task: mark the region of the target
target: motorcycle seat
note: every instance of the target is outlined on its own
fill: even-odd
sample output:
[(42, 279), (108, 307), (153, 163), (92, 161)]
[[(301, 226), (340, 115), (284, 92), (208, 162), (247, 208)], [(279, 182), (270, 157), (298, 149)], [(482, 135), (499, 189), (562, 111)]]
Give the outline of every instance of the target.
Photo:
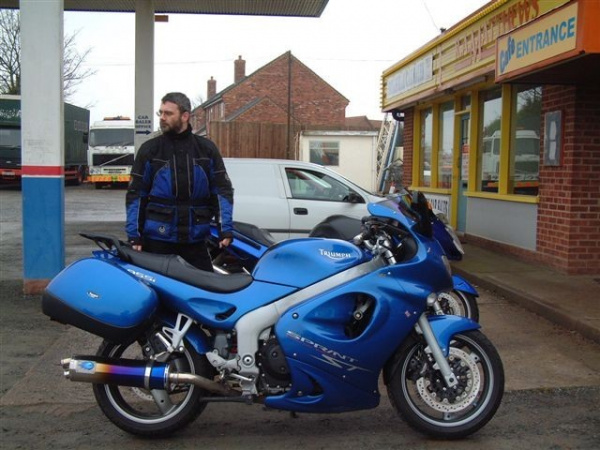
[(205, 290), (218, 293), (229, 293), (238, 291), (243, 289), (251, 284), (253, 280), (251, 275), (244, 273), (229, 274), (225, 275), (201, 270), (191, 265), (181, 257), (177, 255), (165, 255), (133, 250), (132, 248), (122, 247), (119, 252), (134, 265)]

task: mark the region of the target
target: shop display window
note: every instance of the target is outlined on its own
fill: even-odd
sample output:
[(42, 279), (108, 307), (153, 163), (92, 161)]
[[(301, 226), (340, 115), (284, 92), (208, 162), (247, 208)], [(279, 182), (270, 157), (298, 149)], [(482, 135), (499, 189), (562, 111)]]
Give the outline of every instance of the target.
[(437, 187), (442, 188), (451, 188), (453, 155), (454, 133), (454, 102), (450, 101), (440, 105), (439, 114), (439, 134), (440, 132), (437, 166), (438, 173), (437, 180)]
[(537, 195), (539, 183), (539, 168), (541, 151), (540, 144), (542, 88), (539, 86), (535, 87), (527, 86), (516, 86), (513, 90), (511, 106), (512, 110), (512, 121), (509, 159), (510, 163), (509, 193), (527, 195)]
[(501, 130), (502, 102), (501, 89), (495, 89), (481, 92), (480, 97), (480, 105), (481, 117), (479, 135), (480, 136), (478, 166), (479, 171), (478, 178), (480, 182), (481, 191), (488, 192), (498, 192), (500, 168)]
[(420, 182), (421, 186), (426, 187), (431, 186), (432, 154), (433, 128), (433, 113), (431, 108), (421, 111), (421, 138), (420, 147), (421, 151), (420, 153), (421, 157), (420, 162), (420, 175), (421, 179)]

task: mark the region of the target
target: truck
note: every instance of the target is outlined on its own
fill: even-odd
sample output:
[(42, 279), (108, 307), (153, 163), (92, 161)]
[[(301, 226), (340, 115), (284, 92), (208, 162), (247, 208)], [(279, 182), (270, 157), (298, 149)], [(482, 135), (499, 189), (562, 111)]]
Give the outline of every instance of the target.
[[(21, 99), (19, 95), (0, 95), (0, 184), (5, 185), (11, 185), (20, 186), (22, 175), (21, 120)], [(65, 102), (64, 107), (64, 175), (65, 183), (77, 185), (85, 181), (87, 173), (87, 140), (89, 128), (90, 111)]]
[(97, 190), (107, 186), (129, 184), (135, 153), (134, 140), (134, 121), (125, 116), (104, 117), (103, 120), (94, 122), (90, 128), (88, 146), (88, 155), (89, 175), (88, 180)]
[[(514, 193), (525, 194), (533, 194), (537, 193), (539, 182), (540, 138), (536, 130), (516, 130), (515, 146), (512, 150), (514, 153), (514, 166), (512, 175), (513, 179)], [(482, 187), (484, 191), (495, 191), (498, 186), (500, 151), (500, 131), (495, 131), (492, 135), (483, 138), (483, 145), (481, 165)]]

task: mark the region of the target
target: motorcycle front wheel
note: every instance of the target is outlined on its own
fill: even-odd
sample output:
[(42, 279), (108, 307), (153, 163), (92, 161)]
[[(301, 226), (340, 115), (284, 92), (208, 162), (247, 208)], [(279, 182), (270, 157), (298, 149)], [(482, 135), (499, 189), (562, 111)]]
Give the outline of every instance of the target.
[(477, 301), (475, 296), (469, 293), (454, 289), (448, 292), (443, 292), (438, 295), (438, 299), (441, 308), (444, 314), (461, 316), (469, 318), (477, 322), (479, 321), (479, 311)]
[[(181, 385), (171, 384), (167, 390), (148, 390), (141, 388), (102, 384), (93, 384), (93, 391), (97, 402), (106, 417), (117, 426), (125, 431), (136, 435), (148, 437), (160, 437), (168, 435), (186, 426), (200, 415), (207, 404), (199, 399), (208, 395), (206, 391), (192, 385)], [(188, 343), (182, 353), (174, 353), (169, 361), (180, 372), (191, 373), (207, 377), (211, 376), (210, 366), (206, 358), (197, 354)], [(137, 342), (127, 345), (113, 344), (104, 340), (96, 355), (110, 358), (147, 359), (143, 351), (143, 347)]]
[(435, 438), (452, 439), (462, 438), (475, 432), (485, 425), (494, 415), (501, 402), (504, 390), (504, 373), (501, 360), (496, 350), (489, 340), (480, 331), (469, 331), (453, 336), (447, 359), (458, 381), (457, 386), (448, 389), (440, 372), (434, 368), (435, 363), (430, 352), (425, 351), (426, 345), (420, 338), (409, 338), (398, 351), (391, 366), (393, 372), (388, 375), (388, 395), (393, 406), (412, 427)]

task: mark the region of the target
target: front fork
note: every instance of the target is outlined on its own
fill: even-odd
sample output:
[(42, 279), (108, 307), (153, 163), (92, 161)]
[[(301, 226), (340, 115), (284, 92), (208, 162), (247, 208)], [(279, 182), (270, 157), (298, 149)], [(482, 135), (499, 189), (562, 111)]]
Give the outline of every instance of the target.
[(439, 344), (426, 315), (423, 313), (418, 320), (418, 324), (419, 330), (422, 334), (428, 346), (427, 346), (426, 351), (429, 349), (436, 363), (437, 367), (433, 367), (440, 371), (445, 380), (447, 387), (454, 387), (458, 382)]
[(442, 315), (428, 316), (423, 312), (415, 326), (416, 331), (423, 336), (427, 345), (426, 351), (430, 352), (436, 363), (436, 367), (442, 374), (448, 387), (456, 386), (457, 380), (450, 367), (446, 358), (449, 353), (451, 340), (455, 334), (480, 328), (480, 324), (470, 319), (464, 317), (447, 315)]

